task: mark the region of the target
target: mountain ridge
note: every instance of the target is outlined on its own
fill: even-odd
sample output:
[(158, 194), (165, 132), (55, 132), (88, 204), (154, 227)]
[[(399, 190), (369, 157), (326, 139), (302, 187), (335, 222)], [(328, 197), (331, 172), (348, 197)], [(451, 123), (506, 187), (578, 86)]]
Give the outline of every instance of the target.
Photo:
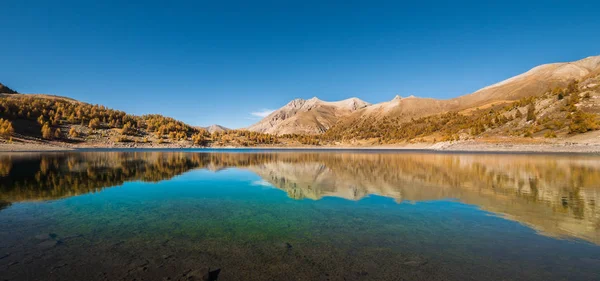
[(328, 102), (315, 97), (308, 99), (294, 99), (282, 107), (268, 115), (260, 121), (246, 128), (250, 131), (280, 135), (287, 134), (317, 134), (325, 131), (342, 117), (346, 116), (355, 111), (370, 105), (371, 104), (358, 98), (354, 97), (338, 101)]
[(218, 133), (230, 131), (231, 129), (220, 125), (218, 124), (212, 124), (212, 125), (200, 128), (204, 129), (210, 133)]
[(0, 84), (0, 94), (18, 94), (18, 92), (1, 83)]
[[(397, 95), (392, 100), (373, 104), (368, 103), (356, 98), (352, 98), (336, 102), (324, 102), (316, 97), (307, 100), (295, 99), (246, 129), (252, 131), (279, 135), (286, 134), (322, 134), (334, 126), (352, 127), (362, 120), (369, 119), (395, 118), (402, 121), (455, 111), (457, 112), (500, 103), (513, 102), (523, 98), (539, 96), (546, 93), (556, 87), (564, 87), (574, 80), (581, 80), (591, 75), (600, 74), (600, 56), (591, 56), (575, 61), (543, 64), (532, 68), (525, 72), (482, 88), (472, 93), (448, 99), (438, 99), (411, 96), (404, 98)], [(335, 115), (329, 110), (313, 110), (319, 102), (331, 104), (349, 102), (357, 105)]]
[[(7, 146), (15, 144), (31, 145), (35, 144), (71, 147), (155, 147), (213, 146), (218, 147), (279, 146), (283, 147), (318, 146), (330, 146), (431, 145), (432, 149), (459, 141), (488, 143), (493, 142), (555, 144), (561, 141), (566, 145), (580, 143), (600, 151), (600, 106), (600, 56), (592, 56), (573, 62), (548, 64), (535, 67), (526, 72), (483, 88), (470, 94), (446, 100), (411, 96), (403, 97), (397, 95), (388, 101), (372, 104), (355, 97), (337, 101), (324, 101), (316, 97), (308, 99), (294, 99), (247, 129), (232, 130), (215, 124), (207, 127), (195, 127), (169, 117), (153, 114), (137, 116), (103, 106), (90, 104), (65, 97), (41, 94), (10, 94), (15, 91), (2, 85), (7, 93), (0, 93), (0, 143)], [(551, 149), (559, 149), (553, 144)]]

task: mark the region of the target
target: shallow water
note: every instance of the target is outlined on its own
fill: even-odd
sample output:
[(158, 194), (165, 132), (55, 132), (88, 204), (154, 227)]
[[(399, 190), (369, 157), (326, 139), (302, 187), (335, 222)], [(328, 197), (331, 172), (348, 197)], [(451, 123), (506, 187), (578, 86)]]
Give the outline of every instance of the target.
[(190, 151), (30, 153), (0, 154), (0, 280), (383, 280), (600, 280), (600, 156), (570, 155), (446, 154), (408, 152), (338, 151), (333, 152), (205, 151)]

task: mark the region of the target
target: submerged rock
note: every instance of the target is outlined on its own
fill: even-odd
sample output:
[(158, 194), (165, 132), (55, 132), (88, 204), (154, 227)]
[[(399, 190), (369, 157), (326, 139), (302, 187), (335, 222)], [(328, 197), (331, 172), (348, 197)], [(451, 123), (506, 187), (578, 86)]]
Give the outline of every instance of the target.
[(211, 271), (209, 267), (208, 273), (205, 274), (202, 278), (203, 281), (214, 281), (218, 280), (218, 277), (220, 273), (221, 269), (216, 269), (212, 271)]
[(220, 268), (213, 270), (212, 271), (209, 267), (207, 271), (206, 271), (198, 269), (196, 270), (189, 270), (185, 273), (182, 276), (179, 280), (184, 280), (189, 281), (196, 280), (201, 281), (199, 280), (206, 281), (214, 281), (218, 280), (219, 275), (221, 271), (221, 269)]
[(47, 240), (38, 244), (38, 246), (45, 249), (52, 248), (59, 244), (59, 241), (53, 240)]
[(407, 266), (414, 267), (419, 267), (424, 265), (428, 263), (428, 260), (424, 258), (420, 257), (413, 257), (415, 258), (410, 258), (405, 260), (402, 264)]
[(289, 250), (291, 250), (293, 247), (293, 245), (288, 242), (279, 242), (275, 244), (275, 247), (284, 249)]
[(81, 234), (72, 234), (74, 235), (70, 235), (63, 237), (61, 237), (63, 238), (59, 240), (63, 241), (73, 239), (80, 238), (84, 236)]
[(62, 241), (58, 236), (57, 234), (53, 233), (49, 233), (47, 234), (40, 234), (35, 236), (36, 239), (42, 241), (37, 245), (40, 247), (45, 249), (54, 247), (57, 245), (62, 243)]
[(36, 239), (41, 240), (54, 240), (58, 237), (57, 234), (53, 233), (43, 233), (45, 234), (40, 234), (35, 236)]

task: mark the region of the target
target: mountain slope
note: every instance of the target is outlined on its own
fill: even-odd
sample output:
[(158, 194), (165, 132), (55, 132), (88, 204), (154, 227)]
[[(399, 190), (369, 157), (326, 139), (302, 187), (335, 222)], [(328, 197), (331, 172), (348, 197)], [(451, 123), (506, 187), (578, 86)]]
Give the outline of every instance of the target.
[(218, 132), (218, 133), (230, 131), (231, 129), (225, 127), (217, 124), (214, 124), (206, 127), (202, 127), (202, 129), (204, 129), (208, 131), (209, 133), (213, 133)]
[[(313, 139), (276, 137), (261, 133), (227, 129), (218, 125), (213, 125), (206, 128), (194, 127), (172, 118), (156, 114), (138, 116), (129, 114), (100, 105), (94, 105), (64, 97), (40, 94), (14, 94), (0, 93), (0, 151), (15, 150), (37, 150), (82, 147), (172, 147), (225, 146), (229, 147), (290, 145), (295, 146), (314, 142)], [(208, 132), (220, 132), (212, 135)]]
[(71, 144), (86, 143), (108, 144), (117, 143), (148, 143), (153, 141), (163, 143), (168, 139), (172, 141), (184, 140), (194, 136), (199, 131), (192, 127), (175, 119), (155, 114), (140, 116), (131, 115), (121, 111), (110, 109), (104, 106), (89, 104), (71, 99), (57, 96), (37, 94), (0, 94), (0, 117), (6, 126), (10, 125), (11, 129), (3, 132), (0, 138), (11, 141), (30, 141), (48, 143), (67, 143)]
[(538, 96), (545, 93), (551, 89), (558, 86), (566, 86), (571, 80), (580, 80), (587, 76), (600, 73), (600, 56), (591, 56), (575, 62), (557, 63), (546, 64), (534, 68), (522, 74), (481, 89), (471, 94), (467, 95), (451, 100), (456, 102), (463, 108), (483, 105), (491, 101), (506, 100), (517, 100), (524, 97), (534, 96)]
[(0, 84), (0, 94), (16, 94), (19, 93), (6, 86), (1, 83)]
[[(548, 142), (556, 138), (569, 142), (600, 143), (597, 132), (590, 132), (600, 129), (600, 74), (592, 74), (577, 81), (573, 81), (563, 87), (556, 87), (540, 95), (527, 96), (515, 101), (501, 100), (488, 103), (484, 106), (431, 114), (419, 117), (413, 113), (411, 118), (402, 111), (402, 101), (398, 100), (366, 108), (368, 112), (354, 119), (350, 116), (329, 129), (321, 138), (325, 140), (344, 143), (355, 142), (366, 144), (389, 144), (409, 142), (429, 142), (467, 140), (473, 140), (497, 142)], [(430, 109), (441, 105), (434, 100), (428, 103)]]
[(455, 98), (446, 100), (413, 97), (403, 98), (397, 97), (390, 101), (372, 105), (356, 111), (336, 124), (337, 130), (351, 130), (365, 123), (370, 123), (386, 119), (392, 119), (396, 122), (404, 122), (414, 119), (449, 112), (455, 112), (490, 107), (498, 104), (514, 102), (523, 98), (540, 96), (557, 87), (565, 87), (574, 80), (582, 80), (600, 73), (600, 56), (593, 56), (575, 62), (546, 64), (534, 68), (522, 74), (481, 89), (473, 93)]
[(370, 104), (357, 98), (352, 98), (335, 102), (329, 102), (320, 100), (315, 97), (307, 100), (301, 99), (294, 99), (286, 105), (270, 114), (257, 123), (247, 128), (250, 131), (280, 135), (287, 134), (316, 134), (325, 132), (327, 130), (341, 118), (349, 115), (354, 112), (370, 105)]
[(447, 100), (442, 100), (430, 98), (421, 98), (412, 96), (405, 98), (397, 96), (390, 101), (371, 105), (357, 98), (353, 98), (337, 102), (327, 102), (314, 98), (308, 100), (298, 99), (292, 101), (255, 124), (246, 129), (252, 131), (279, 135), (286, 134), (321, 134), (335, 126), (337, 130), (349, 130), (386, 119), (392, 119), (396, 122), (405, 122), (414, 119), (449, 112), (459, 112), (491, 107), (512, 102), (529, 97), (538, 97), (557, 87), (565, 87), (571, 82), (600, 74), (600, 56), (593, 56), (575, 62), (557, 63), (547, 64), (535, 67), (524, 73), (489, 86), (470, 94)]

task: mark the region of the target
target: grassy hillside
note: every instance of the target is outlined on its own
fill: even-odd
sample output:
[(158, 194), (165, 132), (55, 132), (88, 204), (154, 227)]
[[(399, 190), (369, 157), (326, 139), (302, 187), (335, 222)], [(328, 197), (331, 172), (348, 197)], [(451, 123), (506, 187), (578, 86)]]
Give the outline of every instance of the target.
[(224, 146), (286, 145), (303, 144), (298, 141), (296, 136), (278, 137), (272, 135), (246, 131), (234, 130), (210, 133), (206, 129), (194, 127), (172, 118), (156, 114), (137, 116), (129, 114), (100, 105), (93, 105), (62, 97), (44, 95), (0, 94), (0, 141), (7, 143), (42, 143), (58, 145), (89, 146)]
[[(431, 116), (453, 112), (473, 111), (477, 108), (485, 108), (502, 103), (510, 103), (533, 97), (539, 97), (558, 87), (567, 87), (571, 81), (583, 81), (588, 77), (600, 74), (600, 56), (593, 56), (572, 62), (554, 63), (537, 66), (526, 72), (489, 86), (483, 88), (473, 93), (449, 99), (424, 98), (411, 96), (404, 98), (397, 96), (392, 100), (375, 104), (370, 104), (355, 98), (345, 100), (337, 102), (324, 102), (315, 97), (309, 100), (296, 99), (261, 120), (248, 128), (249, 130), (280, 135), (287, 134), (321, 134), (335, 126), (335, 132), (363, 130), (368, 129), (370, 133), (360, 132), (358, 137), (362, 138), (374, 136), (380, 138), (385, 132), (381, 132), (380, 123), (390, 123), (387, 127), (397, 128), (399, 124)], [(408, 131), (408, 135), (400, 136), (391, 136), (391, 138), (406, 138), (415, 134)], [(374, 125), (378, 128), (364, 128)], [(351, 137), (355, 137), (356, 133), (350, 133)]]
[(368, 140), (373, 143), (382, 144), (422, 141), (430, 142), (460, 140), (489, 137), (505, 137), (509, 138), (522, 137), (528, 138), (532, 137), (549, 138), (564, 137), (599, 129), (600, 125), (600, 76), (588, 77), (582, 82), (573, 81), (564, 87), (556, 87), (542, 95), (526, 97), (514, 102), (501, 101), (474, 108), (457, 111), (451, 111), (406, 121), (404, 116), (393, 118), (386, 117), (380, 118), (365, 116), (356, 120), (350, 125), (343, 123), (338, 123), (324, 134), (323, 140), (331, 142), (347, 142), (359, 140)]

